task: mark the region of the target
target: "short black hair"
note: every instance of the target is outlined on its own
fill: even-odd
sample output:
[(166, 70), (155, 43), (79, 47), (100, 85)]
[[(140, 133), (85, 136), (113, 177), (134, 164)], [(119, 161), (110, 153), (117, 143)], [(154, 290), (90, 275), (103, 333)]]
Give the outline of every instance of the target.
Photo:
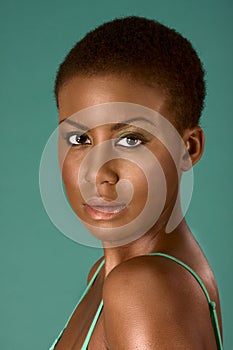
[(175, 30), (168, 27), (152, 19), (135, 16), (118, 18), (103, 24), (88, 33), (72, 48), (59, 68), (57, 73), (54, 90), (57, 103), (59, 90), (63, 85), (75, 76), (86, 76), (114, 74), (123, 78), (130, 78), (152, 87), (158, 84), (167, 96), (167, 107), (173, 112), (179, 128), (183, 129), (198, 125), (203, 108), (206, 91), (205, 87), (204, 70), (199, 57), (190, 42)]

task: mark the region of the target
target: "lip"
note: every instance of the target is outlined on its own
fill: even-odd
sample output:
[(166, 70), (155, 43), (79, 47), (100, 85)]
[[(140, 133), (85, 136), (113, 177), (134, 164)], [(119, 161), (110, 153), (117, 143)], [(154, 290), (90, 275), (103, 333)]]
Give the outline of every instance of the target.
[(105, 199), (99, 198), (95, 198), (88, 200), (84, 205), (84, 209), (85, 211), (92, 219), (97, 220), (109, 220), (121, 214), (124, 209), (126, 209), (126, 204), (115, 201), (103, 200)]

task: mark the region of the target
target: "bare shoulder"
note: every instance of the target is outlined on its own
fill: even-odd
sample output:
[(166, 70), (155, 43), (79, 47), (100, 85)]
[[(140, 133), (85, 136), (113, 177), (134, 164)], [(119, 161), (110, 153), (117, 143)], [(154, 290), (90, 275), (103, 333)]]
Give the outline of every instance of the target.
[[(180, 266), (165, 258), (152, 256), (139, 256), (126, 261), (114, 268), (107, 277), (104, 286), (103, 294), (106, 334), (109, 344), (111, 350), (120, 348), (135, 349), (153, 349), (170, 348), (175, 350), (190, 349), (210, 349), (212, 350), (216, 348), (214, 336), (210, 319), (208, 303), (199, 285), (190, 273)], [(120, 339), (116, 334), (125, 334)]]
[(101, 258), (97, 260), (91, 268), (88, 274), (87, 283), (89, 283), (94, 274), (102, 261), (103, 261), (104, 257), (101, 257)]
[(139, 290), (144, 290), (145, 286), (145, 281), (147, 287), (145, 291), (149, 291), (149, 287), (153, 287), (153, 292), (159, 292), (165, 288), (177, 286), (177, 294), (171, 293), (174, 297), (180, 293), (184, 294), (190, 287), (195, 294), (195, 289), (200, 290), (200, 288), (198, 284), (189, 272), (179, 265), (164, 257), (160, 256), (138, 256), (125, 261), (114, 268), (109, 274), (106, 279), (105, 286), (105, 290), (112, 289), (119, 283), (123, 284), (125, 292), (126, 291), (136, 285)]

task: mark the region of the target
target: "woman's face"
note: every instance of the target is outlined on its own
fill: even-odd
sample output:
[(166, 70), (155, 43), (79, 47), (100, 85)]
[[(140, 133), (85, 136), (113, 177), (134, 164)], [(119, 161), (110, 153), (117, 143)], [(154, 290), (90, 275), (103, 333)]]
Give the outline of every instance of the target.
[[(162, 142), (149, 131), (148, 123), (145, 129), (142, 124), (133, 125), (121, 123), (112, 123), (106, 117), (105, 122), (91, 128), (86, 124), (86, 130), (83, 130), (83, 120), (81, 126), (67, 121), (69, 117), (85, 108), (105, 103), (116, 102), (127, 102), (144, 106), (153, 109), (174, 124), (174, 120), (167, 115), (165, 96), (159, 88), (151, 88), (128, 80), (110, 76), (88, 77), (75, 77), (63, 86), (59, 92), (59, 120), (61, 132), (59, 139), (59, 148), (60, 160), (64, 149), (69, 148), (62, 162), (62, 176), (68, 199), (74, 211), (83, 222), (96, 227), (107, 228), (123, 227), (137, 218), (145, 206), (148, 196), (148, 179), (142, 166), (138, 166), (137, 162), (129, 160), (141, 155), (146, 147), (155, 156), (159, 163), (166, 179), (166, 197), (163, 211), (170, 206), (173, 206), (177, 195), (177, 187), (178, 183), (177, 170), (173, 160), (167, 149)], [(82, 162), (90, 155), (83, 176), (84, 180), (87, 184), (94, 183), (96, 192), (91, 195), (85, 195), (81, 189), (77, 176)], [(109, 150), (111, 140), (113, 140), (115, 150), (124, 156), (103, 159), (104, 148)], [(126, 198), (130, 187), (121, 187), (121, 194), (119, 198), (118, 187), (120, 182), (124, 184), (121, 180), (126, 180), (133, 188), (132, 196), (128, 202)], [(149, 176), (156, 177), (156, 172), (153, 163), (146, 165)], [(96, 171), (95, 163), (102, 164)], [(91, 159), (91, 152), (95, 149), (94, 155)], [(160, 187), (159, 178), (156, 184)], [(97, 146), (106, 144), (102, 148)]]

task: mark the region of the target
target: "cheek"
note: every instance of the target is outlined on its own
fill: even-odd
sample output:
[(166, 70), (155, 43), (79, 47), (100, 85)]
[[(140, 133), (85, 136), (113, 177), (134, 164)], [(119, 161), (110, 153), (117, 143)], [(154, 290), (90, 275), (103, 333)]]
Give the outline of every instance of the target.
[(62, 177), (66, 192), (69, 199), (71, 198), (72, 200), (72, 195), (76, 195), (79, 189), (78, 188), (78, 173), (81, 162), (81, 161), (80, 157), (79, 157), (72, 155), (72, 151), (66, 155), (66, 156), (62, 164), (60, 163)]
[(149, 148), (156, 158), (160, 164), (162, 168), (163, 173), (166, 180), (168, 190), (173, 187), (178, 185), (178, 177), (177, 168), (174, 160), (172, 156), (169, 152), (167, 148), (165, 146), (159, 139), (155, 138), (152, 144)]
[(83, 158), (83, 151), (82, 153), (80, 152), (75, 148), (67, 145), (67, 142), (63, 139), (61, 135), (59, 133), (58, 144), (58, 160), (63, 181), (65, 186), (71, 185), (73, 183), (77, 182), (77, 176), (80, 165)]
[(158, 157), (159, 162), (160, 162), (164, 175), (166, 182), (166, 187), (167, 195), (166, 202), (170, 201), (172, 196), (177, 195), (179, 179), (178, 174), (177, 168), (174, 161), (171, 156), (165, 148)]
[(124, 178), (130, 181), (133, 187), (134, 191), (134, 197), (140, 198), (144, 201), (145, 198), (147, 198), (148, 192), (148, 183), (146, 174), (145, 169), (142, 169), (138, 166), (134, 164), (132, 165), (128, 165), (128, 166), (124, 168), (124, 174), (122, 174), (122, 178)]
[(133, 195), (129, 206), (130, 210), (130, 215), (137, 216), (143, 209), (146, 203), (148, 196), (148, 180), (146, 174), (145, 169), (142, 169), (137, 165), (129, 161), (125, 161), (123, 160), (122, 159), (121, 164), (118, 165), (120, 170), (119, 178), (128, 180), (131, 184), (133, 188)]

